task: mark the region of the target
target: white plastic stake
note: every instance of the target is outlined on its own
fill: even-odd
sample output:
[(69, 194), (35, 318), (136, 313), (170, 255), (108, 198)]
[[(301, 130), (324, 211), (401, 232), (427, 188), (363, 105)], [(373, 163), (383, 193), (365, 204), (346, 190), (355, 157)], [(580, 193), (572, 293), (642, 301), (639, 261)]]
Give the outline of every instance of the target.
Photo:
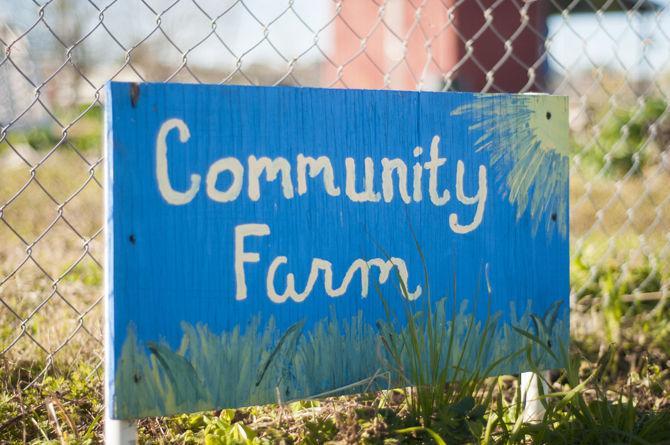
[[(111, 418), (108, 408), (105, 409), (104, 430), (104, 443), (112, 445), (137, 445), (137, 420), (116, 420)], [(107, 366), (109, 362), (109, 356), (107, 356), (105, 362), (105, 402), (106, 406), (109, 399), (107, 377), (109, 373)], [(111, 354), (111, 342), (107, 334), (105, 337), (105, 354)]]
[(105, 387), (104, 391), (105, 395), (105, 405), (104, 434), (105, 444), (116, 445), (137, 445), (137, 420), (116, 420), (111, 418), (108, 407), (108, 401), (110, 396), (108, 393), (108, 377), (110, 373), (109, 365), (112, 352), (112, 344), (108, 330), (109, 328), (107, 325), (108, 321), (106, 319), (105, 334)]
[(545, 409), (540, 398), (540, 394), (538, 384), (539, 379), (541, 382), (543, 392), (546, 396), (549, 390), (547, 382), (549, 378), (549, 371), (544, 371), (542, 377), (532, 372), (526, 372), (521, 374), (520, 387), (521, 385), (521, 395), (523, 403), (523, 411), (522, 416), (524, 422), (533, 423), (541, 422), (545, 413)]
[(137, 445), (137, 430), (136, 421), (132, 420), (114, 420), (106, 417), (104, 426), (105, 432), (105, 443), (112, 445)]

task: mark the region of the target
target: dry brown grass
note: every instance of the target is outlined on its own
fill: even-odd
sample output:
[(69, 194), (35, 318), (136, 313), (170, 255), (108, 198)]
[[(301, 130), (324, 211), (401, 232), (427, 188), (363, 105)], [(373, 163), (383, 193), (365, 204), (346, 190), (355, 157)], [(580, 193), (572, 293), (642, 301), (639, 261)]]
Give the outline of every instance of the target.
[[(76, 361), (101, 357), (102, 319), (102, 264), (104, 249), (102, 226), (102, 189), (96, 181), (102, 182), (102, 165), (94, 163), (98, 155), (88, 154), (90, 165), (74, 152), (62, 146), (36, 169), (33, 177), (29, 167), (10, 151), (0, 153), (0, 203), (3, 207), (0, 223), (0, 348), (2, 360), (10, 363), (28, 360), (40, 363), (53, 359), (55, 364), (65, 364)], [(33, 153), (32, 159), (39, 159), (40, 155)]]
[(605, 237), (627, 237), (645, 234), (651, 239), (661, 237), (665, 237), (670, 226), (670, 172), (659, 164), (650, 167), (641, 175), (620, 179), (596, 176), (573, 169), (570, 184), (571, 214), (570, 222), (571, 236), (574, 239), (592, 234), (596, 234)]

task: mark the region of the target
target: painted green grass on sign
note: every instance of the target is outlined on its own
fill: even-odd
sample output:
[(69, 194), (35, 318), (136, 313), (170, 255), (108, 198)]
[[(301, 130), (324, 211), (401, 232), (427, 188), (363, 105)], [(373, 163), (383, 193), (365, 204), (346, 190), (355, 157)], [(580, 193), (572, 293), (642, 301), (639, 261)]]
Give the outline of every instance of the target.
[[(133, 327), (129, 327), (115, 378), (115, 416), (122, 418), (134, 418), (163, 415), (225, 407), (240, 407), (300, 399), (318, 395), (333, 388), (343, 388), (342, 394), (365, 390), (364, 386), (348, 387), (354, 383), (384, 372), (390, 373), (392, 384), (407, 385), (409, 372), (402, 376), (402, 369), (410, 369), (417, 360), (417, 347), (411, 348), (407, 339), (429, 329), (442, 330), (439, 337), (421, 336), (427, 343), (432, 338), (444, 339), (439, 344), (430, 346), (440, 350), (440, 363), (434, 364), (451, 372), (450, 377), (458, 379), (456, 368), (485, 371), (492, 375), (517, 372), (526, 368), (526, 354), (517, 353), (526, 345), (533, 350), (532, 355), (535, 362), (550, 368), (559, 366), (542, 349), (513, 328), (534, 333), (546, 343), (558, 345), (558, 340), (567, 328), (557, 306), (551, 316), (537, 317), (532, 313), (530, 303), (521, 317), (517, 317), (512, 307), (511, 323), (500, 323), (498, 314), (480, 322), (468, 310), (467, 302), (462, 303), (458, 312), (449, 318), (445, 298), (435, 303), (432, 318), (428, 319), (421, 310), (413, 314), (412, 333), (408, 325), (395, 328), (392, 320), (379, 321), (376, 327), (364, 320), (362, 311), (352, 317), (340, 320), (334, 311), (307, 331), (301, 321), (281, 333), (271, 316), (265, 325), (257, 316), (243, 329), (239, 326), (231, 331), (218, 334), (211, 332), (207, 326), (182, 323), (183, 337), (179, 348), (173, 351), (167, 344), (150, 342), (139, 344)], [(397, 357), (392, 357), (385, 344), (391, 337), (398, 340)], [(388, 386), (388, 381), (379, 380), (369, 382), (367, 388), (373, 390)], [(542, 327), (548, 317), (554, 319), (550, 326)], [(496, 366), (489, 366), (500, 360)]]

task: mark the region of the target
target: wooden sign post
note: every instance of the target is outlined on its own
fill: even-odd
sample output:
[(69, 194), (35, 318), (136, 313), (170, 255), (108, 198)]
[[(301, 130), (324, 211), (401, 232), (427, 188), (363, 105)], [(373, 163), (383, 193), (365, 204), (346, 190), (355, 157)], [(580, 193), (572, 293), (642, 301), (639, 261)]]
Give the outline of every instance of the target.
[[(485, 366), (525, 345), (527, 340), (510, 328), (563, 303), (543, 333), (556, 345), (568, 338), (568, 164), (567, 99), (563, 97), (453, 93), (335, 90), (302, 88), (110, 83), (107, 92), (107, 399), (110, 418), (126, 419), (298, 399), (332, 392), (373, 376), (389, 364), (377, 330), (381, 323), (400, 332), (404, 327), (405, 308), (430, 304), (447, 320), (498, 318), (494, 344), (483, 364), (466, 356), (464, 366)], [(494, 369), (497, 374), (527, 371), (522, 354)], [(546, 369), (559, 366), (544, 355), (537, 365)], [(457, 300), (456, 314), (447, 301)]]

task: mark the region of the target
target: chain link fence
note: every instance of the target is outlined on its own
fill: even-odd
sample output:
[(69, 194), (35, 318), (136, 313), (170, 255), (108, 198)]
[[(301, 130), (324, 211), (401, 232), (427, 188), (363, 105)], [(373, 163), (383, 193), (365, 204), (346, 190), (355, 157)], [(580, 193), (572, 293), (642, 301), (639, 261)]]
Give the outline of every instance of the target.
[(86, 362), (99, 369), (102, 359), (103, 253), (102, 186), (102, 122), (103, 86), (107, 80), (194, 82), (233, 84), (474, 91), (544, 92), (569, 95), (573, 154), (571, 174), (571, 232), (573, 264), (573, 309), (602, 308), (614, 303), (651, 302), (651, 313), (661, 311), (670, 292), (670, 111), (668, 107), (670, 86), (670, 5), (659, 1), (385, 0), (281, 0), (31, 0), (0, 0), (0, 297), (0, 358), (5, 366), (32, 370), (20, 385), (31, 385), (52, 369)]

